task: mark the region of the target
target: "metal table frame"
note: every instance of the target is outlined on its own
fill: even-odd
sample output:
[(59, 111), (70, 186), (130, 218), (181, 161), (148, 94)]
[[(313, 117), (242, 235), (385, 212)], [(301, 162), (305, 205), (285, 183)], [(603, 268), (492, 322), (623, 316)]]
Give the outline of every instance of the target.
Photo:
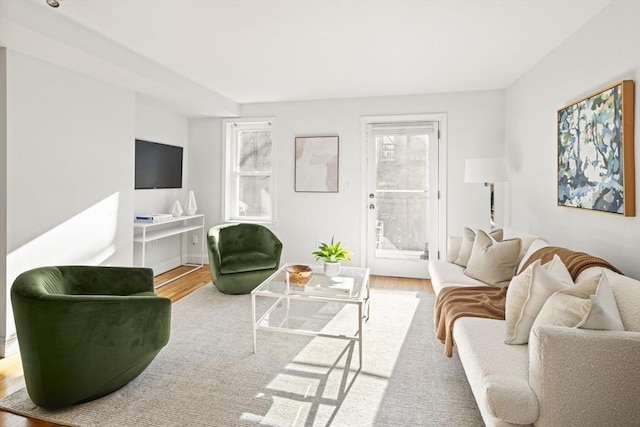
[[(300, 293), (289, 293), (286, 287), (283, 293), (261, 290), (266, 283), (272, 281), (277, 275), (281, 274), (288, 264), (287, 263), (251, 292), (253, 343), (253, 353), (257, 353), (257, 330), (268, 330), (300, 335), (314, 336), (341, 339), (359, 343), (359, 363), (362, 368), (363, 356), (363, 347), (364, 325), (369, 320), (370, 304), (369, 269), (357, 267), (342, 267), (346, 269), (361, 269), (363, 273), (361, 289), (358, 296), (347, 298), (328, 294)], [(355, 335), (338, 334), (330, 334), (302, 329), (287, 328), (284, 324), (287, 320), (285, 317), (279, 326), (262, 325), (263, 321), (283, 302), (287, 305), (287, 314), (291, 300), (327, 302), (334, 302), (344, 304), (354, 304), (358, 306), (358, 331)], [(271, 298), (276, 300), (264, 314), (257, 319), (256, 308), (256, 296)]]

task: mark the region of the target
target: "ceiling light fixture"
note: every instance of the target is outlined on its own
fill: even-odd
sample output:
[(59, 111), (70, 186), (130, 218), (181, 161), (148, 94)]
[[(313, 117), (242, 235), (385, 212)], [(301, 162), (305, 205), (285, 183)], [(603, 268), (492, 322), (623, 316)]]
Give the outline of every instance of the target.
[(57, 0), (46, 0), (46, 3), (50, 6), (54, 8), (58, 8), (60, 6), (60, 2)]

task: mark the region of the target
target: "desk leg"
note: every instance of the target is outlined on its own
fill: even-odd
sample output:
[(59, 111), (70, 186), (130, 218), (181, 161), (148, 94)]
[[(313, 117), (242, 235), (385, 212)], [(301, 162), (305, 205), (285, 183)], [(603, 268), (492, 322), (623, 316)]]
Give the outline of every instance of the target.
[(251, 294), (252, 310), (252, 326), (253, 348), (253, 352), (255, 355), (257, 349), (256, 330), (256, 310), (255, 295)]

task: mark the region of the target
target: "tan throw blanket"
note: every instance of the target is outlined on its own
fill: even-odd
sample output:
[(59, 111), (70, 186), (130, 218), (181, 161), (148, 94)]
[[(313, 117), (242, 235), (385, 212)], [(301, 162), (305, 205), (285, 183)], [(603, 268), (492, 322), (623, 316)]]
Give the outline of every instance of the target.
[(622, 274), (617, 268), (608, 262), (602, 259), (583, 252), (577, 252), (564, 248), (552, 246), (548, 246), (540, 249), (533, 253), (527, 260), (521, 268), (520, 272), (525, 270), (529, 265), (539, 259), (544, 264), (552, 260), (554, 255), (557, 254), (566, 266), (574, 282), (578, 275), (584, 270), (588, 268), (597, 266), (609, 269), (617, 273)]
[(453, 351), (453, 323), (460, 317), (477, 317), (493, 319), (505, 319), (505, 304), (507, 288), (501, 288), (486, 286), (465, 287), (461, 286), (453, 286), (442, 289), (437, 298), (434, 313), (434, 323), (436, 331), (436, 336), (445, 346), (445, 355), (451, 358)]

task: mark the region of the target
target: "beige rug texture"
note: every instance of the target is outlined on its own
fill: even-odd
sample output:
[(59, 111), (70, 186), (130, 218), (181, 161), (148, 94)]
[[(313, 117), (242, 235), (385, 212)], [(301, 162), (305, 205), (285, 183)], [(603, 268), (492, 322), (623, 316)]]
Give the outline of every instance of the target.
[[(211, 283), (174, 304), (171, 339), (146, 371), (126, 386), (103, 398), (59, 411), (47, 411), (34, 406), (24, 388), (0, 401), (0, 406), (12, 412), (64, 425), (81, 426), (260, 426), (483, 426), (482, 420), (457, 355), (452, 358), (444, 357), (442, 344), (434, 337), (433, 316), (434, 298), (433, 294), (387, 290), (372, 290), (370, 318), (365, 327), (364, 361), (361, 370), (358, 363), (358, 346), (344, 340), (286, 334), (269, 331), (258, 331), (257, 354), (252, 353), (251, 300), (249, 295), (233, 296), (220, 293)], [(290, 305), (289, 325), (324, 332), (353, 334), (356, 329), (357, 306), (331, 303), (296, 302)], [(263, 298), (258, 300), (259, 311), (264, 312), (274, 299)], [(270, 322), (280, 322), (285, 318), (274, 312)]]

